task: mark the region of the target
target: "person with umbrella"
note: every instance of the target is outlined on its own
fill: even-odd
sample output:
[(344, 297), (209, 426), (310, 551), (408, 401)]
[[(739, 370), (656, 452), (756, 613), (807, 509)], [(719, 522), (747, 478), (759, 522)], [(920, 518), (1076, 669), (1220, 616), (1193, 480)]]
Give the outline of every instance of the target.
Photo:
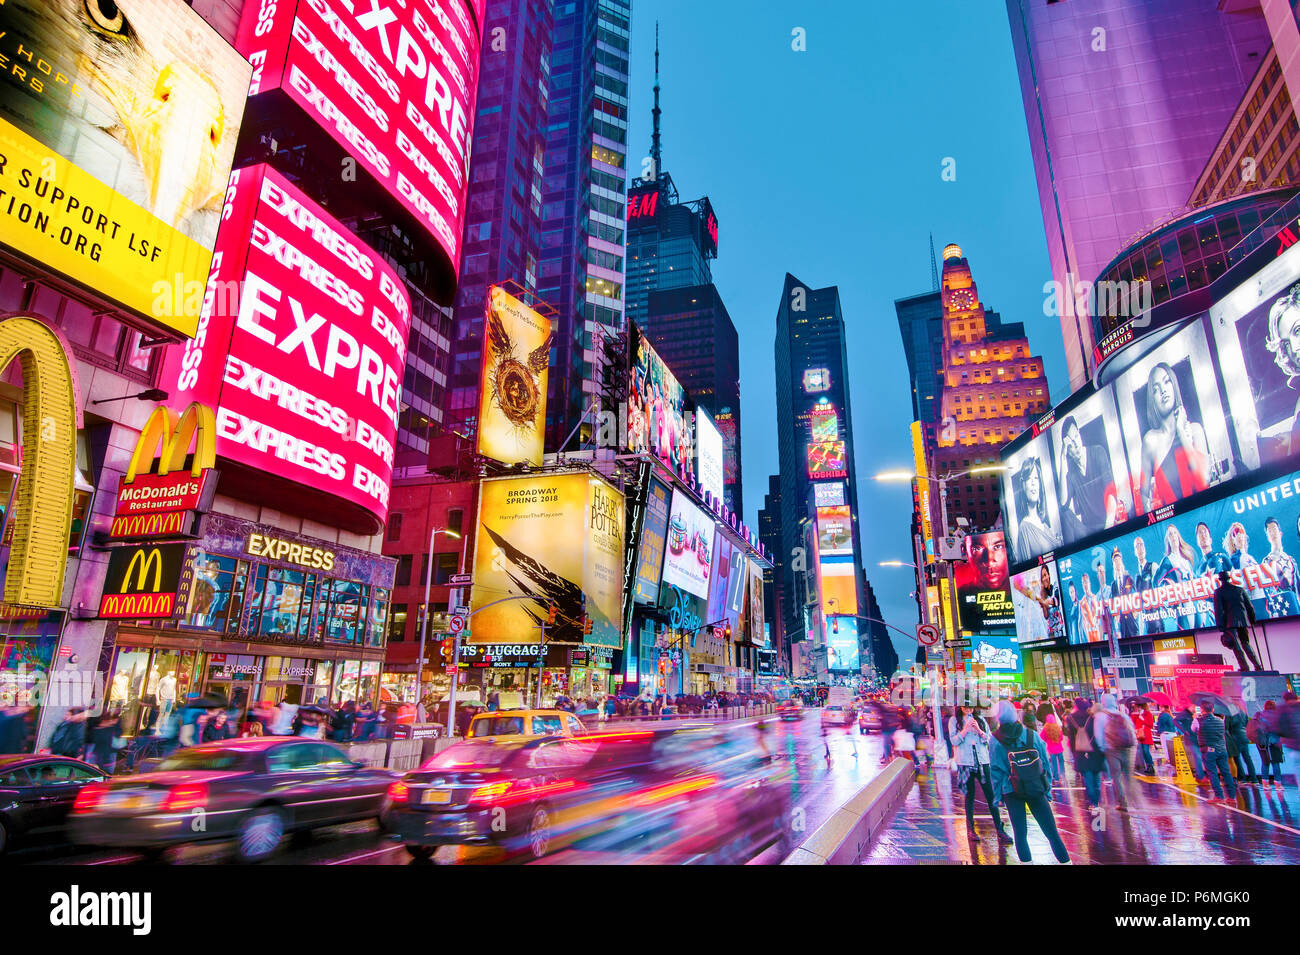
[(1148, 774), (1154, 774), (1155, 770), (1152, 754), (1154, 719), (1148, 708), (1148, 702), (1142, 698), (1136, 698), (1132, 703), (1130, 714), (1137, 737), (1138, 750), (1142, 757), (1144, 771)]
[[(1237, 788), (1231, 772), (1227, 749), (1227, 738), (1225, 721), (1215, 713), (1215, 704), (1208, 694), (1200, 703), (1200, 723), (1198, 738), (1203, 760), (1215, 794), (1213, 802), (1232, 805), (1236, 805)], [(1224, 798), (1225, 786), (1229, 798)]]

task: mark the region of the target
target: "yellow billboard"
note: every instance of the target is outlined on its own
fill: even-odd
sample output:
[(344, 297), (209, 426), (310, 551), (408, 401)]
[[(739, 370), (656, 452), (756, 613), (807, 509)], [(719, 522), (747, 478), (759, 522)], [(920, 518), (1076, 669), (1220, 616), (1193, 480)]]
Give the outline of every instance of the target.
[[(623, 494), (598, 477), (580, 473), (483, 480), (480, 490), (469, 642), (476, 644), (536, 644), (552, 603), (556, 608), (555, 620), (546, 626), (546, 639), (617, 647), (621, 645), (625, 507)], [(590, 622), (590, 633), (583, 635), (586, 622)]]
[(480, 394), (477, 446), (478, 453), (506, 464), (527, 463), (539, 466), (543, 460), (549, 356), (552, 334), (551, 321), (497, 285), (489, 289)]
[(0, 96), (5, 106), (0, 139), (0, 244), (146, 319), (157, 329), (188, 337), (194, 335), (251, 74), (251, 67), (186, 3), (151, 0), (118, 0), (114, 3), (37, 0), (8, 0), (0, 5)]
[(935, 550), (931, 514), (931, 490), (927, 464), (927, 458), (922, 423), (917, 421), (912, 423), (911, 432), (914, 456), (914, 464), (924, 550), (926, 564), (933, 563)]

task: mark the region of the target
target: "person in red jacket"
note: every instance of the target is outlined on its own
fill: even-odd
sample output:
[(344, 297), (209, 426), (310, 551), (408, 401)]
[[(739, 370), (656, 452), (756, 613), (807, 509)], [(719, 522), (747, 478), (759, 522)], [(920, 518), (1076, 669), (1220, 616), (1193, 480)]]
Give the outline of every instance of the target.
[(1130, 715), (1135, 729), (1138, 747), (1144, 763), (1144, 769), (1147, 774), (1154, 774), (1155, 770), (1152, 755), (1154, 720), (1147, 703), (1139, 701), (1132, 710)]

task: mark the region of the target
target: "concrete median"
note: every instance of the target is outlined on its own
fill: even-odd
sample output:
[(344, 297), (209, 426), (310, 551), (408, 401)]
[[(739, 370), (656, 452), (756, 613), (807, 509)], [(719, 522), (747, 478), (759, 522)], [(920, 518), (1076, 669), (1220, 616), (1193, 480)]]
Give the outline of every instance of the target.
[(859, 863), (867, 854), (877, 836), (888, 824), (908, 793), (915, 779), (915, 768), (911, 759), (895, 758), (873, 779), (841, 807), (783, 860), (782, 865), (851, 865)]

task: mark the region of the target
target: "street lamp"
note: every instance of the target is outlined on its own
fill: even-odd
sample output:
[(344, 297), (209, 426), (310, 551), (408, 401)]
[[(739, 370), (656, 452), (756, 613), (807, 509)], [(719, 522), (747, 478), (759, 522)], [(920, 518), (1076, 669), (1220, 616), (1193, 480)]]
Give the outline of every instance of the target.
[[(440, 533), (458, 540), (462, 538), (459, 532), (449, 529), (432, 528), (430, 532), (424, 599), (424, 618), (421, 629), (419, 651), (417, 662), (417, 707), (423, 703), (423, 678), (426, 641), (431, 614), (430, 595), (434, 563), (434, 543), (436, 535)], [(453, 674), (453, 692), (459, 674)]]

